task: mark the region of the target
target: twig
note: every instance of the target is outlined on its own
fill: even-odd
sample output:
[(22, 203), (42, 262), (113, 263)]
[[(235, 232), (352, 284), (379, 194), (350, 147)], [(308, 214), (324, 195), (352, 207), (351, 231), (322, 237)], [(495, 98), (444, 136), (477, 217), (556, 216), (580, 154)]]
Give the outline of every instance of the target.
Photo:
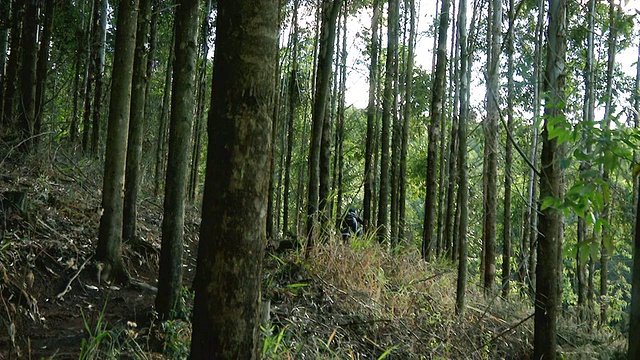
[(62, 292), (56, 295), (56, 299), (60, 300), (61, 298), (71, 290), (71, 286), (72, 282), (76, 279), (83, 270), (88, 262), (93, 258), (93, 255), (90, 255), (84, 262), (80, 267), (79, 269), (71, 278)]
[(535, 314), (535, 312), (524, 318), (518, 322), (497, 335), (491, 338), (489, 341), (474, 349), (473, 353), (477, 352), (479, 350), (485, 346), (490, 344), (502, 337), (509, 332), (513, 330), (528, 320), (532, 318)]

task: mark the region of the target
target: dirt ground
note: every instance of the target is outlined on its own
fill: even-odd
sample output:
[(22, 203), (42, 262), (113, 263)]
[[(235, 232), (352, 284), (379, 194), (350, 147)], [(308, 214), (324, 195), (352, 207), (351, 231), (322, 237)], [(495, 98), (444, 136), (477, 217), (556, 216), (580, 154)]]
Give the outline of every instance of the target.
[[(154, 320), (153, 307), (158, 268), (161, 220), (161, 204), (157, 198), (142, 198), (139, 209), (138, 242), (123, 244), (123, 255), (127, 269), (133, 280), (149, 286), (99, 284), (97, 270), (92, 258), (97, 242), (100, 196), (96, 181), (74, 169), (52, 169), (46, 174), (16, 166), (0, 179), (0, 359), (38, 359), (42, 358), (79, 359), (84, 340), (86, 349), (91, 339), (104, 333), (117, 339), (115, 346), (126, 348), (127, 341), (144, 351), (146, 357), (163, 349), (154, 342), (151, 325)], [(186, 223), (185, 286), (190, 287), (194, 272), (198, 229), (197, 221), (188, 217)], [(117, 334), (106, 330), (119, 329)]]

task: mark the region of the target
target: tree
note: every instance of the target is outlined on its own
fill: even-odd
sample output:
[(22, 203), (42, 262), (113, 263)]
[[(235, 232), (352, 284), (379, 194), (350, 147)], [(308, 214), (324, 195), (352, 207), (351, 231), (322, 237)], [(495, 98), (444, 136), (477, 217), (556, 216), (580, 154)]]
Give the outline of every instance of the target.
[(96, 5), (94, 9), (93, 44), (96, 47), (93, 53), (93, 76), (94, 86), (93, 113), (91, 129), (91, 154), (98, 157), (100, 132), (100, 126), (102, 103), (103, 82), (105, 69), (105, 59), (106, 37), (108, 0), (100, 0), (99, 6)]
[(369, 81), (367, 115), (367, 128), (365, 150), (365, 164), (364, 185), (363, 208), (363, 219), (365, 228), (371, 227), (372, 213), (372, 203), (374, 183), (374, 172), (375, 168), (373, 164), (375, 136), (374, 127), (375, 129), (377, 108), (376, 103), (376, 96), (378, 72), (378, 32), (380, 12), (379, 0), (373, 0), (372, 6), (373, 8), (373, 14), (371, 22), (370, 63), (369, 68)]
[(140, 0), (140, 10), (138, 14), (134, 68), (132, 83), (132, 91), (129, 130), (126, 160), (124, 210), (123, 221), (123, 239), (126, 241), (135, 239), (137, 220), (137, 205), (141, 174), (142, 152), (144, 129), (147, 84), (149, 80), (147, 73), (148, 40), (150, 24), (151, 0)]
[(21, 46), (21, 40), (22, 28), (26, 22), (22, 19), (24, 12), (24, 1), (14, 1), (11, 11), (11, 21), (12, 21), (10, 41), (10, 55), (7, 61), (6, 74), (4, 81), (5, 89), (4, 87), (2, 117), (1, 121), (3, 127), (2, 132), (5, 133), (9, 131), (9, 127), (13, 125), (14, 121), (14, 105), (18, 81), (18, 70), (22, 51)]
[[(503, 231), (502, 281), (502, 297), (506, 298), (510, 292), (511, 260), (511, 201), (512, 171), (512, 157), (513, 147), (512, 142), (507, 141), (505, 152), (504, 192)], [(507, 98), (507, 128), (508, 136), (513, 133), (514, 111), (514, 99), (515, 95), (514, 84), (514, 60), (513, 56), (514, 50), (514, 35), (515, 17), (514, 0), (509, 0), (509, 7), (508, 11), (509, 21), (509, 31), (507, 35), (507, 63), (508, 69), (507, 82), (508, 80), (507, 89), (508, 93)]]
[(259, 321), (262, 274), (262, 260), (266, 243), (266, 211), (270, 171), (268, 166), (271, 142), (272, 104), (274, 93), (274, 72), (277, 44), (277, 2), (269, 0), (218, 0), (217, 34), (214, 61), (214, 70), (208, 130), (210, 141), (208, 150), (201, 231), (196, 276), (194, 283), (195, 294), (191, 348), (191, 359), (231, 358), (258, 359)]
[(323, 127), (329, 96), (329, 89), (331, 74), (331, 68), (334, 50), (336, 31), (336, 22), (342, 1), (338, 0), (322, 0), (322, 23), (321, 27), (314, 102), (312, 116), (312, 129), (309, 153), (309, 169), (307, 215), (307, 249), (313, 247), (315, 239), (318, 235), (318, 227), (321, 214), (320, 204), (325, 203), (327, 199), (320, 199), (320, 176)]
[(449, 21), (450, 0), (443, 0), (440, 15), (440, 19), (438, 29), (438, 42), (436, 60), (435, 72), (432, 91), (432, 100), (430, 108), (430, 117), (428, 129), (429, 139), (428, 138), (426, 185), (425, 208), (423, 227), (422, 247), (421, 252), (423, 259), (427, 260), (431, 255), (436, 207), (437, 203), (436, 199), (437, 179), (435, 175), (437, 172), (438, 148), (437, 140), (440, 129), (440, 119), (443, 115), (447, 54), (446, 46)]
[(632, 277), (631, 305), (630, 309), (629, 330), (628, 360), (636, 360), (640, 355), (640, 215), (640, 197), (637, 201), (636, 215), (634, 231), (633, 254)]
[(47, 77), (49, 69), (49, 61), (50, 43), (56, 3), (55, 1), (47, 1), (44, 5), (44, 21), (40, 38), (40, 46), (37, 60), (35, 92), (35, 108), (34, 131), (35, 136), (34, 141), (36, 148), (39, 142), (42, 126), (42, 115), (44, 111)]
[(381, 149), (380, 162), (380, 184), (378, 208), (378, 220), (377, 224), (378, 232), (378, 239), (381, 243), (387, 240), (389, 236), (389, 208), (388, 210), (390, 191), (390, 143), (391, 119), (397, 119), (395, 101), (395, 76), (398, 66), (397, 62), (398, 34), (399, 0), (388, 0), (388, 41), (385, 67), (386, 67), (383, 97), (382, 102), (382, 122), (380, 148)]
[(175, 57), (173, 71), (173, 84), (171, 104), (171, 115), (169, 137), (169, 150), (165, 184), (164, 211), (162, 226), (162, 239), (156, 308), (161, 318), (171, 319), (179, 315), (182, 286), (182, 265), (186, 188), (188, 176), (189, 155), (192, 121), (195, 108), (195, 80), (194, 76), (196, 67), (197, 39), (198, 18), (199, 0), (180, 0), (175, 15)]
[(465, 308), (465, 295), (467, 278), (467, 253), (468, 199), (468, 179), (467, 156), (467, 121), (469, 117), (469, 105), (470, 89), (469, 85), (470, 73), (470, 57), (467, 39), (467, 0), (459, 0), (458, 27), (460, 54), (460, 66), (459, 73), (460, 89), (458, 93), (460, 98), (460, 112), (458, 128), (458, 139), (459, 143), (458, 154), (459, 171), (460, 177), (458, 195), (458, 208), (460, 209), (459, 236), (459, 256), (455, 312), (459, 315), (463, 313)]
[(484, 151), (483, 184), (483, 230), (482, 235), (484, 260), (483, 258), (484, 286), (485, 294), (491, 293), (495, 284), (496, 266), (495, 252), (496, 244), (497, 190), (497, 164), (499, 139), (498, 135), (500, 97), (499, 91), (500, 81), (500, 73), (499, 69), (502, 38), (502, 0), (491, 0), (489, 4), (488, 36), (489, 46), (487, 57), (487, 83), (486, 108), (487, 114), (483, 125), (485, 138)]
[(137, 22), (138, 0), (120, 2), (118, 9), (116, 31), (116, 39), (109, 109), (102, 196), (102, 203), (103, 213), (100, 220), (98, 241), (96, 253), (96, 260), (102, 264), (101, 276), (102, 280), (124, 282), (128, 280), (128, 276), (125, 271), (122, 256), (122, 239), (123, 199), (126, 149), (128, 133), (128, 125), (130, 113), (131, 93)]
[(20, 102), (18, 116), (18, 126), (20, 130), (19, 137), (23, 144), (21, 148), (26, 151), (31, 151), (33, 148), (34, 123), (36, 111), (35, 92), (37, 53), (37, 33), (38, 25), (37, 12), (38, 10), (36, 0), (25, 1), (25, 24), (23, 25), (21, 38), (22, 44), (22, 56), (20, 74)]
[[(549, 23), (547, 33), (547, 46), (546, 67), (544, 79), (544, 88), (546, 95), (542, 143), (540, 190), (540, 199), (544, 202), (547, 198), (562, 201), (562, 182), (563, 170), (561, 166), (562, 150), (557, 138), (549, 134), (553, 123), (560, 127), (565, 122), (563, 108), (566, 100), (564, 95), (566, 44), (565, 32), (567, 24), (566, 17), (566, 0), (549, 0)], [(536, 283), (534, 327), (534, 359), (556, 360), (557, 339), (556, 324), (560, 304), (559, 293), (560, 268), (559, 255), (563, 233), (563, 214), (561, 209), (553, 206), (541, 207), (538, 228), (538, 261), (536, 269)]]

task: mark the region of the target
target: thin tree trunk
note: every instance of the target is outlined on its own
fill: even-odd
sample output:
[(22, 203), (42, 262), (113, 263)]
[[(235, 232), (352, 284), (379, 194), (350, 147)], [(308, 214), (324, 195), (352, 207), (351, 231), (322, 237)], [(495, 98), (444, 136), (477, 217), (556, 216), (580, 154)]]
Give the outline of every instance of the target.
[(105, 70), (105, 56), (107, 20), (108, 0), (100, 0), (100, 6), (93, 9), (99, 13), (99, 18), (97, 14), (94, 20), (98, 21), (94, 26), (94, 42), (97, 47), (94, 56), (94, 89), (95, 93), (94, 97), (93, 108), (91, 147), (91, 155), (98, 156), (99, 152), (100, 130), (102, 102), (103, 82)]
[[(510, 291), (511, 263), (511, 198), (512, 176), (512, 143), (506, 140), (505, 159), (504, 201), (503, 230), (502, 278), (502, 297), (507, 298)], [(507, 35), (507, 54), (508, 60), (507, 89), (508, 93), (507, 98), (507, 127), (506, 131), (510, 134), (513, 134), (514, 111), (513, 97), (515, 97), (514, 82), (514, 61), (513, 57), (514, 49), (514, 35), (515, 17), (514, 0), (509, 0), (509, 7), (508, 11), (510, 32)]]
[(435, 69), (435, 74), (433, 82), (432, 99), (430, 110), (430, 122), (428, 128), (429, 136), (427, 154), (427, 162), (425, 208), (421, 254), (424, 260), (428, 260), (431, 256), (436, 208), (436, 195), (437, 189), (436, 176), (432, 176), (437, 173), (438, 147), (438, 135), (441, 130), (440, 127), (441, 117), (443, 116), (444, 96), (447, 59), (447, 48), (446, 50), (449, 19), (450, 0), (442, 0), (442, 7), (439, 15), (440, 19), (438, 33), (437, 59)]
[(18, 80), (18, 72), (21, 61), (22, 53), (21, 43), (22, 29), (25, 23), (22, 18), (24, 5), (24, 1), (14, 1), (12, 10), (12, 22), (10, 44), (10, 54), (7, 63), (4, 94), (3, 98), (2, 125), (2, 133), (6, 133), (10, 131), (15, 122), (14, 115), (14, 101), (16, 96)]
[(458, 155), (459, 170), (458, 207), (460, 209), (459, 236), (459, 259), (455, 311), (457, 315), (463, 315), (465, 308), (465, 295), (467, 279), (467, 238), (468, 216), (468, 179), (467, 156), (467, 123), (470, 109), (469, 102), (470, 92), (469, 81), (470, 59), (469, 49), (467, 39), (467, 0), (459, 0), (458, 27), (460, 54), (460, 67), (459, 72), (460, 89), (458, 93), (460, 98), (460, 112), (458, 128), (458, 138), (459, 142)]
[(0, 5), (0, 23), (4, 24), (4, 26), (0, 27), (0, 125), (3, 118), (3, 113), (4, 93), (6, 78), (6, 65), (8, 56), (9, 30), (9, 24), (11, 24), (11, 16), (12, 0), (5, 0)]
[(407, 164), (407, 160), (409, 136), (409, 129), (411, 121), (411, 101), (413, 94), (413, 79), (414, 57), (414, 50), (416, 34), (416, 9), (414, 0), (409, 0), (407, 5), (409, 9), (410, 25), (407, 55), (405, 79), (405, 101), (403, 111), (402, 140), (400, 166), (400, 181), (399, 210), (399, 235), (400, 241), (404, 241), (407, 229), (406, 220), (406, 206), (407, 188), (406, 184)]
[(118, 9), (116, 38), (109, 109), (109, 116), (103, 181), (102, 204), (103, 212), (100, 222), (96, 259), (101, 265), (101, 280), (123, 282), (128, 281), (122, 258), (122, 239), (123, 199), (126, 151), (130, 111), (132, 78), (136, 37), (138, 0), (120, 2)]
[[(565, 29), (567, 24), (566, 17), (566, 4), (564, 0), (549, 0), (549, 24), (546, 37), (548, 43), (545, 75), (544, 79), (545, 91), (548, 95), (545, 105), (545, 119), (542, 137), (543, 146), (541, 160), (540, 199), (551, 197), (562, 200), (562, 184), (563, 170), (561, 166), (562, 152), (557, 138), (549, 138), (549, 119), (563, 119), (564, 115), (562, 111), (565, 101), (564, 87), (566, 47)], [(556, 360), (557, 336), (556, 324), (561, 302), (559, 296), (559, 284), (561, 268), (559, 261), (559, 252), (563, 234), (563, 214), (561, 210), (553, 207), (549, 207), (540, 210), (538, 245), (538, 263), (536, 269), (536, 286), (534, 326), (534, 359)]]
[(320, 37), (320, 46), (319, 50), (313, 111), (311, 140), (309, 154), (309, 167), (307, 217), (307, 250), (313, 247), (320, 231), (318, 228), (322, 210), (319, 205), (327, 199), (320, 199), (321, 161), (323, 127), (329, 96), (329, 82), (334, 49), (336, 31), (336, 21), (342, 1), (336, 0), (322, 0), (322, 23)]
[(365, 150), (365, 163), (363, 209), (363, 220), (365, 229), (369, 229), (373, 223), (372, 206), (375, 167), (373, 167), (374, 147), (376, 140), (376, 132), (374, 132), (377, 112), (376, 98), (378, 71), (378, 45), (379, 41), (378, 34), (380, 11), (379, 0), (373, 0), (373, 14), (371, 22), (370, 62), (369, 69), (369, 81), (367, 115), (367, 128)]
[(172, 75), (173, 71), (174, 43), (174, 35), (172, 35), (170, 49), (166, 64), (163, 96), (161, 113), (159, 119), (159, 124), (156, 147), (155, 158), (154, 194), (157, 197), (161, 188), (162, 179), (165, 173), (166, 165), (166, 151), (167, 129), (167, 125), (169, 118), (171, 93), (173, 77)]
[(21, 39), (22, 45), (22, 56), (20, 72), (20, 103), (18, 107), (18, 121), (19, 137), (22, 141), (21, 150), (28, 152), (34, 149), (34, 124), (36, 112), (36, 100), (35, 96), (36, 86), (37, 43), (38, 16), (37, 18), (38, 7), (35, 0), (25, 1), (25, 23), (23, 26)]
[(52, 27), (54, 16), (55, 4), (54, 0), (45, 2), (44, 19), (40, 41), (40, 47), (38, 55), (36, 75), (36, 91), (35, 98), (36, 104), (34, 126), (34, 135), (39, 135), (34, 138), (34, 144), (37, 149), (39, 143), (40, 135), (42, 131), (42, 118), (44, 110), (47, 78), (49, 67), (49, 62), (50, 40), (52, 32)]
[(93, 77), (95, 64), (91, 59), (93, 58), (92, 54), (95, 53), (95, 46), (91, 40), (95, 30), (93, 25), (94, 23), (94, 9), (96, 5), (94, 1), (89, 0), (91, 5), (85, 32), (86, 42), (84, 64), (83, 105), (83, 117), (82, 122), (83, 126), (82, 139), (82, 151), (84, 155), (88, 154), (90, 145), (91, 117), (91, 105), (93, 81)]
[(123, 241), (134, 240), (136, 235), (137, 215), (137, 206), (141, 175), (142, 151), (145, 120), (146, 115), (145, 111), (147, 83), (149, 80), (147, 76), (147, 58), (148, 54), (147, 41), (149, 34), (151, 7), (151, 0), (140, 0), (137, 27), (133, 77), (132, 82), (132, 90), (128, 140), (126, 160), (124, 204), (123, 211)]
[(291, 172), (292, 158), (294, 139), (294, 132), (295, 120), (300, 100), (299, 84), (297, 79), (298, 71), (298, 12), (299, 0), (294, 0), (292, 22), (293, 27), (291, 45), (291, 67), (289, 77), (288, 92), (289, 104), (287, 133), (286, 156), (285, 154), (284, 175), (283, 224), (282, 229), (285, 234), (289, 231), (289, 210), (291, 179)]

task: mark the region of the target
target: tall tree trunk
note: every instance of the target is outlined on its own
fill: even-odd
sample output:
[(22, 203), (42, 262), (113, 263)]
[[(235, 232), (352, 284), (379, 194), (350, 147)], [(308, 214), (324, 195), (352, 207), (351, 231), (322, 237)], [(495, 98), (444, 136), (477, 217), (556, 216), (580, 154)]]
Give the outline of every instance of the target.
[(5, 0), (0, 5), (0, 124), (2, 123), (3, 115), (4, 92), (6, 79), (6, 65), (8, 56), (9, 30), (11, 22), (11, 16), (12, 0)]
[(33, 138), (34, 132), (34, 125), (36, 110), (35, 90), (36, 82), (37, 49), (38, 9), (36, 0), (27, 0), (25, 3), (25, 23), (23, 26), (21, 39), (22, 43), (22, 56), (20, 74), (20, 103), (18, 107), (18, 119), (19, 137), (22, 141), (21, 149), (24, 151), (29, 151), (33, 150), (34, 142)]
[(175, 53), (172, 91), (168, 157), (165, 186), (164, 211), (162, 226), (162, 238), (158, 284), (158, 292), (155, 304), (160, 318), (171, 319), (179, 316), (182, 290), (182, 265), (186, 188), (189, 171), (189, 151), (191, 144), (192, 119), (195, 108), (195, 78), (197, 47), (197, 37), (199, 0), (179, 0), (175, 15)]
[(95, 49), (95, 44), (92, 44), (91, 39), (95, 30), (93, 17), (96, 15), (94, 9), (96, 5), (95, 1), (89, 0), (90, 4), (90, 14), (86, 25), (85, 36), (86, 44), (84, 56), (84, 66), (83, 101), (83, 116), (82, 120), (83, 128), (81, 145), (83, 154), (88, 154), (90, 146), (91, 118), (91, 96), (94, 79), (93, 78), (95, 64), (92, 60)]
[(491, 294), (495, 285), (496, 263), (497, 186), (497, 163), (499, 139), (499, 133), (498, 128), (500, 112), (500, 96), (499, 92), (500, 80), (500, 58), (502, 39), (502, 0), (493, 0), (489, 2), (490, 13), (488, 37), (490, 42), (487, 59), (487, 93), (486, 98), (487, 114), (484, 126), (485, 135), (483, 181), (484, 186), (483, 207), (483, 234), (484, 256), (483, 267), (484, 277), (484, 288), (485, 294)]
[(101, 278), (105, 281), (116, 281), (121, 282), (128, 281), (122, 258), (122, 240), (123, 198), (126, 152), (130, 111), (132, 80), (137, 22), (138, 0), (124, 1), (119, 4), (117, 17), (115, 50), (114, 54), (111, 91), (110, 98), (104, 173), (103, 180), (102, 203), (103, 213), (100, 220), (98, 241), (96, 255), (96, 260), (102, 264)]
[(299, 30), (298, 23), (298, 14), (299, 0), (294, 0), (293, 7), (292, 24), (293, 28), (291, 42), (291, 65), (288, 84), (288, 104), (289, 108), (287, 122), (287, 137), (285, 158), (284, 171), (284, 175), (283, 224), (282, 229), (285, 234), (289, 231), (289, 210), (291, 179), (292, 152), (293, 153), (295, 119), (297, 114), (297, 110), (300, 100), (300, 95), (298, 79), (298, 35)]
[(322, 24), (321, 28), (315, 91), (315, 96), (312, 117), (312, 129), (309, 156), (309, 167), (307, 217), (307, 250), (313, 247), (319, 232), (318, 226), (321, 215), (320, 203), (321, 159), (323, 127), (329, 96), (329, 89), (336, 30), (336, 22), (341, 4), (341, 0), (322, 0)]
[(460, 315), (464, 312), (465, 306), (465, 295), (467, 279), (467, 238), (468, 216), (468, 179), (467, 156), (467, 124), (470, 106), (469, 104), (470, 92), (469, 82), (470, 58), (467, 36), (467, 0), (459, 0), (458, 27), (460, 54), (460, 64), (459, 75), (460, 89), (458, 93), (460, 98), (460, 110), (458, 129), (458, 138), (459, 142), (458, 155), (459, 171), (458, 208), (460, 209), (459, 236), (458, 242), (459, 254), (457, 286), (455, 310), (456, 314)]
[(405, 101), (403, 111), (402, 140), (400, 162), (400, 174), (399, 215), (399, 236), (401, 241), (404, 241), (407, 229), (406, 224), (406, 189), (407, 160), (409, 136), (409, 129), (411, 121), (411, 101), (413, 94), (413, 79), (414, 57), (414, 52), (416, 33), (416, 9), (414, 0), (409, 0), (405, 4), (409, 7), (410, 25), (405, 76)]
[[(543, 148), (541, 158), (542, 169), (540, 183), (540, 200), (549, 197), (562, 200), (562, 183), (563, 171), (561, 166), (562, 152), (557, 138), (549, 138), (549, 119), (564, 119), (563, 109), (565, 101), (564, 87), (565, 83), (566, 32), (566, 0), (549, 0), (549, 24), (547, 32), (547, 46), (546, 69), (544, 79), (545, 91), (548, 95), (545, 105), (545, 119), (542, 136)], [(556, 324), (559, 308), (561, 304), (559, 297), (559, 284), (561, 267), (558, 254), (563, 235), (563, 214), (561, 210), (553, 207), (548, 207), (540, 210), (538, 245), (538, 263), (536, 269), (535, 323), (534, 328), (534, 359), (556, 360), (557, 335)]]
[[(507, 298), (510, 291), (511, 263), (511, 198), (512, 176), (512, 149), (513, 145), (510, 141), (506, 141), (505, 157), (504, 186), (503, 238), (502, 271), (502, 297)], [(513, 98), (516, 96), (514, 86), (514, 61), (513, 57), (514, 49), (514, 37), (515, 17), (514, 0), (509, 0), (509, 7), (508, 11), (509, 21), (509, 31), (507, 35), (507, 54), (508, 60), (507, 89), (508, 93), (507, 98), (507, 127), (506, 131), (510, 134), (513, 134), (514, 109)]]
[[(262, 273), (262, 260), (266, 243), (266, 212), (269, 177), (269, 161), (274, 90), (274, 72), (277, 44), (277, 2), (270, 0), (218, 0), (217, 32), (212, 102), (208, 128), (210, 141), (208, 153), (201, 234), (196, 279), (194, 283), (195, 293), (191, 359), (231, 358), (256, 360), (259, 356), (258, 346), (260, 339), (259, 325)], [(245, 226), (237, 226), (238, 221)]]
[[(640, 215), (640, 192), (638, 188), (638, 177), (634, 176), (633, 184), (634, 190), (634, 207), (635, 225), (633, 231), (633, 250), (632, 279), (631, 300), (629, 322), (629, 327), (628, 360), (634, 360), (640, 357)], [(634, 111), (634, 124), (637, 129), (640, 118), (638, 111), (640, 108), (640, 41), (638, 47), (638, 61), (636, 64), (636, 76), (633, 100)], [(634, 151), (634, 161), (637, 156)]]
[[(616, 27), (616, 12), (614, 0), (609, 0), (609, 28), (608, 51), (608, 62), (606, 80), (606, 100), (603, 129), (606, 131), (610, 130), (611, 119), (613, 115), (613, 108), (614, 104), (613, 93), (613, 82), (617, 36)], [(601, 238), (600, 265), (600, 311), (599, 326), (607, 325), (608, 309), (608, 264), (610, 255), (607, 244), (612, 242), (611, 234), (607, 226), (604, 226), (600, 234)], [(610, 196), (603, 196), (603, 212), (601, 216), (606, 222), (610, 221)], [(604, 192), (610, 193), (610, 175), (608, 170), (605, 166), (601, 166), (602, 180), (605, 185)]]
[(94, 44), (96, 44), (96, 50), (94, 54), (94, 89), (95, 93), (93, 103), (91, 147), (91, 155), (98, 156), (99, 152), (100, 130), (102, 102), (103, 84), (105, 69), (105, 58), (106, 36), (107, 20), (108, 0), (100, 0), (100, 6), (93, 10), (99, 12), (99, 17), (96, 12), (94, 20), (96, 22), (94, 26)]
[[(346, 80), (347, 45), (348, 37), (347, 27), (348, 11), (348, 2), (345, 0), (342, 15), (343, 22), (342, 27), (343, 28), (339, 69), (338, 104), (338, 108), (336, 116), (336, 134), (335, 141), (336, 143), (334, 169), (334, 183), (333, 190), (336, 195), (335, 213), (339, 218), (342, 214), (343, 200), (344, 150), (344, 130), (345, 108)], [(348, 206), (352, 206), (351, 202)]]
[(210, 35), (210, 24), (211, 0), (206, 0), (205, 3), (200, 36), (199, 66), (197, 72), (197, 93), (196, 102), (195, 121), (193, 137), (193, 145), (191, 155), (191, 162), (189, 179), (188, 184), (188, 198), (190, 203), (194, 202), (198, 188), (200, 169), (200, 161), (202, 149), (202, 137), (205, 112), (205, 103), (207, 83), (208, 53), (209, 52), (208, 39)]
[(143, 138), (146, 113), (145, 112), (147, 81), (149, 81), (147, 74), (148, 38), (149, 34), (151, 7), (151, 0), (140, 0), (137, 26), (133, 76), (128, 140), (126, 160), (124, 204), (123, 211), (123, 241), (133, 240), (136, 235), (138, 194), (140, 186)]
[(373, 167), (374, 149), (374, 144), (376, 141), (376, 132), (374, 132), (377, 112), (376, 97), (377, 89), (378, 67), (378, 44), (379, 42), (378, 33), (380, 14), (380, 9), (379, 0), (373, 0), (373, 14), (371, 22), (370, 62), (369, 69), (369, 81), (367, 115), (367, 128), (365, 150), (365, 163), (363, 209), (363, 219), (365, 229), (369, 229), (372, 224), (372, 203), (374, 183), (374, 178), (375, 167)]
[(169, 118), (171, 93), (173, 77), (173, 68), (174, 46), (175, 40), (172, 34), (169, 55), (166, 62), (164, 87), (161, 113), (160, 113), (155, 156), (154, 196), (158, 196), (161, 188), (162, 179), (165, 174), (166, 166), (166, 149), (167, 131)]
[(36, 104), (34, 126), (34, 133), (36, 136), (34, 139), (34, 144), (37, 149), (39, 143), (40, 135), (42, 131), (42, 115), (44, 110), (47, 78), (49, 67), (49, 62), (50, 40), (52, 31), (52, 27), (56, 2), (52, 1), (48, 1), (43, 5), (45, 6), (44, 15), (44, 22), (40, 39), (40, 46), (38, 55), (36, 75), (36, 91), (35, 98)]
[[(381, 222), (382, 216), (377, 220), (384, 237), (389, 237), (391, 247), (395, 248), (398, 242), (398, 194), (399, 172), (399, 160), (401, 148), (401, 137), (402, 129), (399, 121), (397, 108), (398, 80), (399, 59), (398, 54), (399, 26), (399, 0), (389, 0), (389, 36), (387, 52), (386, 70), (382, 120), (383, 126), (382, 137), (381, 170), (381, 186), (379, 208), (379, 214), (387, 214), (387, 203), (390, 197), (388, 217), (389, 221)], [(391, 132), (391, 156), (389, 164), (389, 139), (385, 140), (385, 126), (389, 127)], [(390, 170), (383, 171), (385, 167)], [(386, 131), (388, 137), (389, 130)], [(385, 229), (389, 225), (389, 230)], [(386, 156), (386, 160), (382, 160)]]
[(3, 134), (8, 132), (14, 124), (14, 102), (17, 90), (18, 78), (18, 71), (21, 63), (22, 51), (21, 45), (22, 29), (25, 23), (23, 16), (24, 1), (15, 1), (11, 10), (12, 25), (11, 29), (10, 46), (10, 54), (7, 63), (3, 101), (3, 107), (1, 123), (2, 127), (1, 131)]
[(437, 185), (436, 180), (438, 153), (438, 136), (440, 132), (440, 122), (443, 115), (445, 82), (447, 61), (447, 49), (446, 49), (449, 19), (450, 0), (442, 0), (442, 7), (439, 15), (440, 19), (438, 30), (438, 41), (435, 71), (432, 90), (432, 100), (430, 110), (430, 120), (428, 128), (429, 137), (428, 141), (426, 182), (425, 213), (423, 227), (423, 233), (421, 253), (423, 259), (428, 260), (431, 256), (433, 238), (436, 207), (436, 197)]
[[(583, 108), (583, 121), (587, 124), (592, 124), (594, 120), (595, 100), (594, 66), (593, 62), (594, 56), (594, 37), (596, 0), (591, 0), (588, 4), (588, 23), (587, 50), (585, 58), (584, 80), (585, 82), (585, 92)], [(576, 256), (577, 288), (579, 316), (580, 320), (586, 320), (588, 312), (587, 282), (587, 261), (589, 254), (587, 240), (587, 226), (585, 217), (579, 217), (577, 227), (577, 249)], [(590, 147), (587, 143), (587, 134), (586, 129), (583, 129), (582, 138), (583, 145), (587, 154), (591, 153)], [(590, 169), (589, 161), (583, 160), (580, 165), (581, 177)]]

